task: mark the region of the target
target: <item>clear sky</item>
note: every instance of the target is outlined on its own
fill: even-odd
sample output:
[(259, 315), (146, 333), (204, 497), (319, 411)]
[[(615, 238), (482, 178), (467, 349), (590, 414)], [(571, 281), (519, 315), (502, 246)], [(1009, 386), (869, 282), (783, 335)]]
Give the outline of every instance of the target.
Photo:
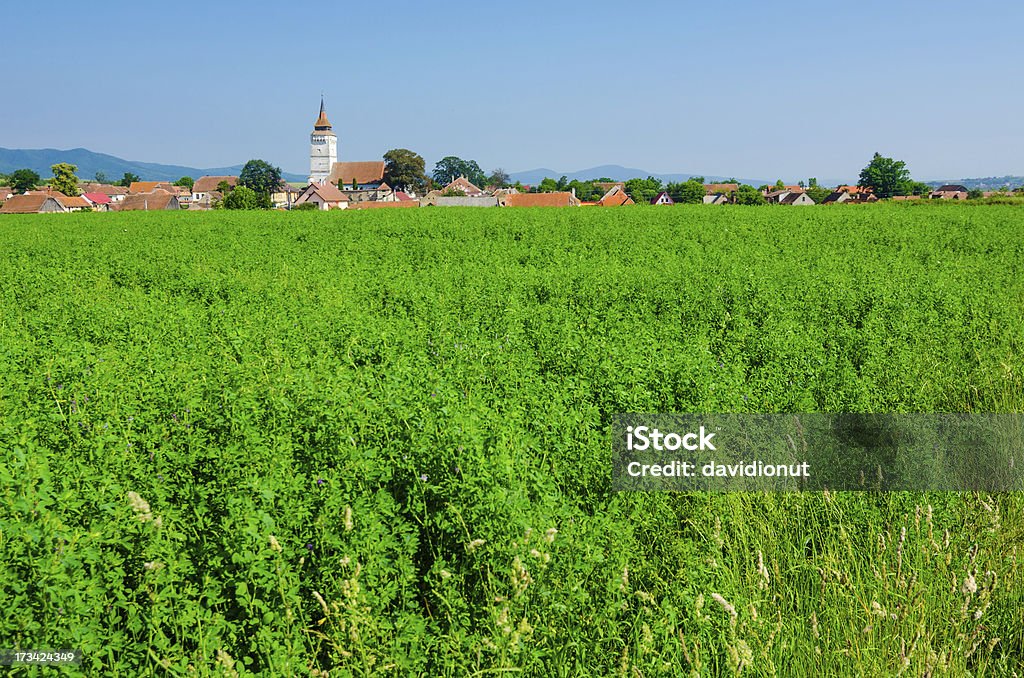
[(4, 89), (0, 102), (0, 146), (11, 148), (86, 148), (134, 160), (204, 167), (226, 166), (261, 157), (297, 174), (308, 172), (308, 139), (323, 90), (343, 160), (377, 159), (390, 148), (411, 148), (432, 164), (447, 154), (475, 160), (485, 169), (574, 171), (607, 163), (658, 171), (794, 180), (811, 176), (853, 180), (875, 151), (906, 161), (914, 177), (925, 180), (1024, 173), (1024, 38), (1024, 3), (1017, 1), (867, 0), (832, 9), (829, 3), (595, 2), (358, 3), (248, 0), (209, 3), (79, 2), (52, 0), (48, 3), (6, 2), (1, 16)]

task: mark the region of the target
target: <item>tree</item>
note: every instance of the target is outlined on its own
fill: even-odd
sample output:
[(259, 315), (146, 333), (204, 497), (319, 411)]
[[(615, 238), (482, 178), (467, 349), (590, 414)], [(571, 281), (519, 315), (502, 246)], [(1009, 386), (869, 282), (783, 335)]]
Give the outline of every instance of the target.
[(13, 193), (19, 194), (36, 188), (40, 182), (40, 176), (32, 170), (28, 169), (20, 169), (13, 172), (9, 177), (10, 185)]
[(254, 159), (247, 162), (240, 173), (238, 181), (238, 187), (243, 187), (251, 190), (257, 197), (262, 208), (271, 208), (271, 194), (280, 188), (282, 181), (282, 174), (281, 169), (262, 160)]
[(878, 198), (889, 198), (895, 195), (907, 195), (911, 190), (911, 182), (910, 173), (904, 162), (885, 157), (876, 152), (871, 161), (860, 173), (858, 186), (872, 189)]
[(436, 164), (432, 174), (433, 179), (439, 184), (445, 185), (458, 177), (464, 177), (478, 187), (483, 187), (486, 183), (486, 177), (483, 171), (475, 161), (467, 161), (454, 156), (447, 156)]
[(627, 194), (638, 204), (649, 204), (654, 197), (662, 190), (662, 184), (661, 180), (650, 176), (646, 179), (633, 178), (625, 182), (625, 189)]
[(817, 204), (822, 204), (827, 197), (831, 194), (830, 190), (824, 187), (818, 186), (815, 180), (814, 185), (809, 186), (806, 190), (807, 195)]
[(691, 178), (685, 182), (671, 183), (667, 185), (666, 190), (674, 202), (685, 204), (702, 204), (706, 192), (704, 188), (703, 181), (697, 181), (697, 178)]
[(240, 185), (226, 195), (223, 201), (223, 208), (229, 210), (254, 210), (264, 208), (264, 202), (261, 195), (247, 186)]
[(977, 188), (968, 190), (968, 199), (973, 200), (980, 199), (984, 197), (984, 192)]
[(743, 184), (738, 187), (736, 198), (736, 204), (743, 205), (762, 205), (766, 203), (765, 196), (757, 189), (747, 184)]
[(60, 163), (50, 166), (54, 176), (50, 186), (61, 193), (70, 197), (74, 197), (79, 195), (77, 172), (77, 166), (66, 163)]
[(558, 192), (560, 189), (557, 181), (547, 177), (542, 180), (537, 188), (537, 192), (543, 193)]
[(183, 187), (187, 188), (190, 192), (195, 183), (193, 178), (188, 176), (183, 176), (173, 183), (174, 186)]
[(510, 176), (503, 168), (496, 168), (488, 178), (487, 183), (497, 188), (502, 188), (507, 187), (510, 183)]
[(408, 190), (422, 193), (426, 187), (425, 161), (420, 155), (408, 149), (391, 149), (383, 157), (385, 162), (384, 181), (390, 186), (397, 189)]
[(125, 172), (122, 178), (118, 183), (121, 187), (129, 187), (132, 183), (140, 181), (140, 177), (133, 173)]
[(97, 171), (94, 176), (95, 182), (102, 184), (107, 184), (109, 180), (108, 176), (102, 171)]
[(909, 195), (926, 196), (932, 192), (932, 187), (926, 183), (915, 181), (911, 181), (909, 184)]
[(225, 180), (223, 180), (218, 183), (216, 190), (225, 196), (232, 192), (234, 187), (230, 183)]

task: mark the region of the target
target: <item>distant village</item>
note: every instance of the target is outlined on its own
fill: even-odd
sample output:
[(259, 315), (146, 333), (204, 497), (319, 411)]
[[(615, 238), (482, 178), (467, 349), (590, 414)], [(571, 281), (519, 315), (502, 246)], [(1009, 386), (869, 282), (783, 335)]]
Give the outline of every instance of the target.
[[(310, 172), (306, 186), (296, 186), (281, 180), (269, 192), (267, 207), (285, 210), (323, 210), (431, 207), (623, 207), (638, 203), (665, 206), (681, 203), (701, 203), (711, 205), (748, 204), (775, 204), (789, 206), (809, 206), (817, 204), (868, 204), (884, 198), (895, 201), (910, 201), (926, 199), (957, 200), (998, 195), (1003, 193), (970, 191), (963, 185), (948, 185), (910, 195), (879, 196), (872, 187), (845, 185), (825, 190), (812, 179), (809, 185), (785, 185), (781, 182), (756, 188), (736, 182), (704, 183), (700, 177), (678, 184), (669, 184), (663, 191), (658, 180), (569, 182), (546, 179), (539, 187), (502, 184), (477, 186), (465, 175), (447, 177), (447, 184), (418, 193), (409, 187), (391, 186), (386, 182), (387, 166), (385, 160), (361, 161), (339, 161), (337, 139), (321, 99), (320, 112), (310, 136)], [(124, 186), (103, 182), (78, 183), (64, 193), (51, 184), (20, 191), (8, 186), (0, 186), (0, 214), (178, 210), (203, 211), (224, 207), (226, 197), (240, 185), (240, 176), (202, 176), (195, 180), (171, 182), (133, 181)], [(577, 195), (576, 185), (585, 186), (589, 195)]]

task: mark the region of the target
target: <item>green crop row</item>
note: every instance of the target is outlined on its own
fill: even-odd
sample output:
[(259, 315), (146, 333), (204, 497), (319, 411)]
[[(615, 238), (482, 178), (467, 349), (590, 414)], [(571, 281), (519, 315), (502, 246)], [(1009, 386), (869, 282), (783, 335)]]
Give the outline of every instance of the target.
[(1024, 671), (1023, 501), (1016, 494), (617, 494), (611, 491), (610, 421), (619, 412), (1020, 412), (1024, 406), (1024, 222), (1018, 207), (960, 209), (893, 206), (846, 210), (477, 210), (382, 210), (353, 213), (38, 215), (0, 220), (0, 645), (23, 648), (81, 647), (84, 663), (59, 670), (72, 675), (537, 675), (1010, 675)]

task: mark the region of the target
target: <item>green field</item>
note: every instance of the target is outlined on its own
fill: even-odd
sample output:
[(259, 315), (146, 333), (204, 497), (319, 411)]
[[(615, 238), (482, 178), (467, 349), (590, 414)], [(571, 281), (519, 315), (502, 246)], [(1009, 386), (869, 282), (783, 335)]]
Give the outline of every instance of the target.
[(845, 208), (430, 209), (341, 213), (128, 213), (0, 217), (0, 648), (81, 648), (85, 662), (62, 672), (95, 675), (565, 676), (762, 675), (1018, 675), (1024, 672), (1024, 502), (1019, 494), (616, 494), (611, 491), (609, 425), (618, 412), (1024, 412), (1024, 211), (1016, 207), (880, 206)]

